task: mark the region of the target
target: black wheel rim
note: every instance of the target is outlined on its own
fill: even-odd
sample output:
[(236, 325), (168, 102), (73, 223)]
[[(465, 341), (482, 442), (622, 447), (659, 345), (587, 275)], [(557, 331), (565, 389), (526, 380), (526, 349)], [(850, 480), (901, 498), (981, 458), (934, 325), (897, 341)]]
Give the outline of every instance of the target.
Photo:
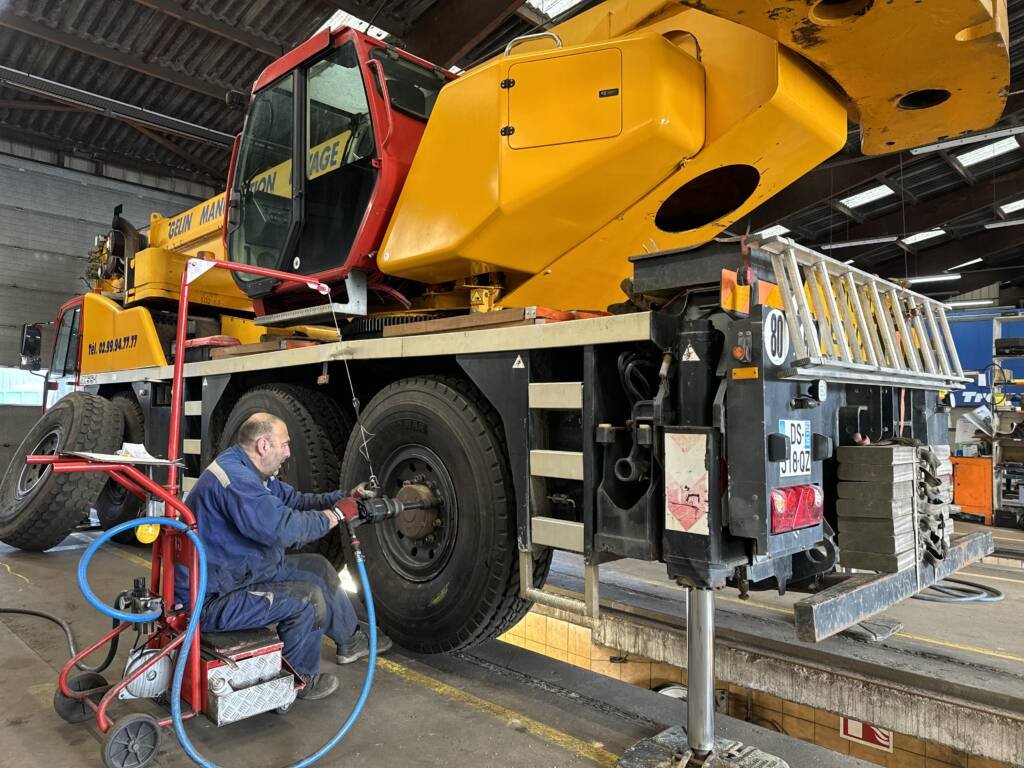
[(454, 491), (454, 482), (444, 463), (433, 450), (421, 445), (411, 444), (397, 448), (382, 465), (381, 484), (387, 496), (395, 496), (405, 483), (417, 483), (429, 486), (439, 501), (433, 533), (421, 539), (412, 539), (402, 534), (392, 519), (377, 526), (374, 531), (384, 556), (391, 568), (406, 580), (416, 582), (430, 581), (443, 571), (451, 557), (458, 534), (458, 500)]
[(158, 726), (148, 720), (140, 719), (127, 722), (110, 736), (107, 749), (108, 764), (114, 768), (140, 768), (151, 760), (159, 748), (159, 737)]
[[(36, 487), (47, 477), (52, 470), (51, 465), (46, 464), (34, 465), (24, 464), (18, 479), (16, 492), (19, 499), (23, 498), (31, 494)], [(33, 449), (29, 451), (29, 455), (54, 455), (58, 452), (61, 441), (62, 431), (60, 427), (55, 426), (42, 436)]]

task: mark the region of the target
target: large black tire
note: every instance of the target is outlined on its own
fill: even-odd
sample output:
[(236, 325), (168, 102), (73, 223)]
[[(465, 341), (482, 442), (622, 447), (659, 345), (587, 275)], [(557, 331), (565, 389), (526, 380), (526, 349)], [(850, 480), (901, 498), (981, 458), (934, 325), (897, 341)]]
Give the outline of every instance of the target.
[[(106, 483), (97, 500), (95, 506), (101, 527), (106, 530), (122, 522), (133, 519), (139, 515), (143, 508), (142, 499), (127, 491), (122, 485), (111, 479)], [(124, 428), (122, 442), (133, 443), (144, 443), (145, 439), (143, 410), (130, 392), (118, 392), (111, 397), (110, 402), (119, 412), (123, 418)], [(132, 543), (137, 542), (134, 529), (117, 534), (114, 539), (121, 543)]]
[(87, 517), (108, 479), (102, 472), (91, 472), (58, 474), (46, 465), (29, 466), (24, 463), (25, 456), (36, 452), (49, 454), (70, 451), (112, 453), (121, 447), (124, 420), (115, 406), (101, 396), (76, 391), (64, 397), (45, 413), (29, 432), (17, 450), (0, 484), (0, 539), (11, 546), (26, 550), (43, 551), (60, 543), (82, 519)]
[[(414, 541), (402, 534), (394, 520), (359, 529), (379, 623), (394, 640), (408, 649), (426, 653), (446, 652), (472, 646), (497, 636), (517, 622), (531, 605), (519, 597), (519, 572), (514, 491), (499, 416), (473, 387), (455, 378), (421, 377), (397, 381), (376, 394), (359, 419), (373, 437), (368, 446), (384, 492), (393, 496), (405, 480), (433, 484), (442, 500), (434, 533)], [(342, 486), (349, 487), (368, 478), (369, 473), (358, 432), (354, 430), (342, 466)], [(542, 585), (551, 561), (549, 550), (535, 561), (535, 586)]]
[(258, 412), (268, 412), (282, 419), (288, 428), (291, 444), (291, 456), (281, 467), (278, 477), (301, 492), (329, 492), (338, 488), (339, 466), (340, 461), (327, 430), (311, 396), (317, 393), (299, 386), (284, 384), (269, 384), (253, 388), (240, 397), (230, 412), (218, 442), (218, 453), (235, 444), (240, 427), (252, 415)]

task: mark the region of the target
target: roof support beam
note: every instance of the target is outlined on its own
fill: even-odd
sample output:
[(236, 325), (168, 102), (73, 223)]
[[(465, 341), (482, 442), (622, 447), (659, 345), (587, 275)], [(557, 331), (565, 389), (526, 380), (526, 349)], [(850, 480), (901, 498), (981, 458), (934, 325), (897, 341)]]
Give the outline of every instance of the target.
[(118, 51), (111, 47), (89, 41), (77, 36), (22, 17), (10, 12), (0, 15), (0, 25), (37, 38), (49, 43), (79, 52), (103, 61), (175, 84), (181, 87), (223, 101), (229, 88), (212, 82), (161, 66), (145, 62), (138, 56)]
[(78, 108), (83, 108), (108, 114), (115, 117), (225, 149), (230, 149), (235, 139), (232, 135), (149, 110), (0, 65), (0, 82), (23, 91)]
[(213, 179), (227, 174), (217, 170), (170, 140), (143, 126), (130, 120), (124, 121), (148, 139), (158, 144), (185, 161), (194, 168), (205, 173)]
[[(937, 197), (928, 199), (917, 204), (907, 206), (905, 212), (901, 208), (880, 218), (869, 220), (851, 227), (843, 239), (854, 240), (890, 235), (904, 235), (938, 228), (954, 219), (978, 210), (990, 210), (993, 204), (997, 205), (1011, 198), (1019, 198), (1024, 187), (1024, 168), (1020, 168), (977, 185), (958, 188)], [(906, 230), (904, 231), (904, 217), (906, 222)]]
[[(972, 236), (968, 239), (950, 242), (927, 250), (922, 253), (907, 258), (907, 263), (911, 273), (928, 274), (936, 274), (976, 257), (987, 258), (1013, 248), (1024, 246), (1024, 226), (985, 230)], [(884, 276), (904, 276), (904, 256), (882, 261), (873, 266), (872, 270)]]
[(210, 179), (197, 173), (187, 171), (143, 159), (136, 156), (114, 152), (76, 140), (65, 138), (56, 139), (33, 132), (4, 126), (0, 126), (0, 136), (23, 144), (40, 146), (51, 151), (90, 159), (140, 171), (160, 177), (172, 176), (208, 186), (212, 184)]
[(446, 68), (461, 60), (506, 19), (515, 13), (525, 0), (438, 0), (401, 35), (407, 49), (413, 53)]
[(237, 26), (225, 22), (184, 6), (173, 0), (135, 0), (139, 4), (236, 43), (258, 51), (276, 59), (285, 52), (285, 47), (274, 41)]

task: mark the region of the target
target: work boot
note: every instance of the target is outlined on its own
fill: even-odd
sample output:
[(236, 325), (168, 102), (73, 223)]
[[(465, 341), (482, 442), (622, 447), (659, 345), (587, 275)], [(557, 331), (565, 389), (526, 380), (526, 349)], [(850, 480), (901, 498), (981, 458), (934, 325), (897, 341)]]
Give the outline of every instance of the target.
[(325, 698), (332, 694), (338, 687), (339, 683), (338, 678), (331, 674), (321, 673), (302, 678), (306, 685), (296, 693), (296, 698), (307, 700), (317, 700)]
[[(340, 665), (348, 664), (369, 656), (369, 637), (361, 627), (356, 629), (351, 638), (344, 643), (339, 643), (337, 647), (336, 663)], [(378, 628), (377, 633), (377, 654), (382, 655), (392, 648), (392, 640)]]

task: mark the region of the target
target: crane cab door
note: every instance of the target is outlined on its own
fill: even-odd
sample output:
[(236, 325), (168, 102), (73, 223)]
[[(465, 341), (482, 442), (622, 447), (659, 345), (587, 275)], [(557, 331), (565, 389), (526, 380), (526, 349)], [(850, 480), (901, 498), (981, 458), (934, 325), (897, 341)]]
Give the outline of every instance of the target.
[(55, 333), (49, 366), (44, 381), (43, 411), (48, 409), (62, 397), (77, 388), (80, 368), (81, 352), (81, 333), (83, 306), (83, 297), (78, 297), (62, 305), (55, 323)]
[[(352, 269), (373, 270), (372, 251), (376, 250), (426, 122), (429, 109), (446, 79), (351, 30), (340, 34), (326, 53), (318, 54), (255, 92), (247, 115), (231, 185), (228, 246), (230, 259), (256, 266), (313, 276), (327, 283), (341, 278)], [(276, 288), (274, 283), (258, 276), (233, 273), (250, 297), (263, 297)], [(383, 97), (380, 76), (385, 79), (390, 95), (390, 104)]]

